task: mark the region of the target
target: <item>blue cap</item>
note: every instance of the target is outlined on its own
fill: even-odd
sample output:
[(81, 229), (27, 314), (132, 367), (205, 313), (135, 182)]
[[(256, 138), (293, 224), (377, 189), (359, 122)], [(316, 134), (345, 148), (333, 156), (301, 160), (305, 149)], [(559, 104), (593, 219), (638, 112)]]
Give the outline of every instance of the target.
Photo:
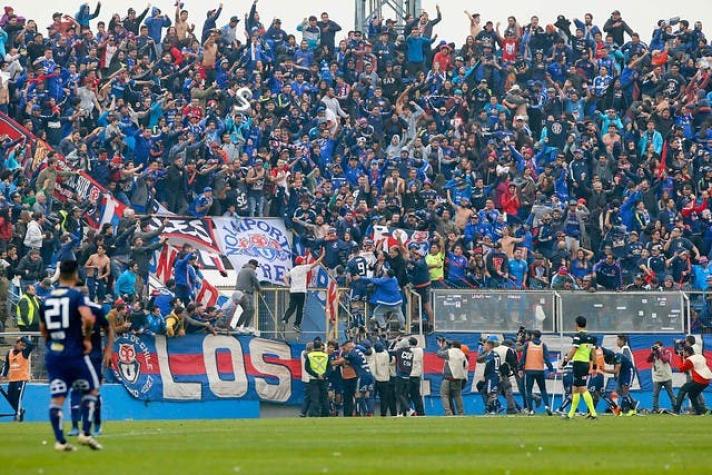
[(214, 190), (210, 187), (206, 187), (203, 189), (203, 193), (206, 193), (211, 192)]
[(492, 343), (498, 343), (498, 337), (495, 335), (489, 335), (486, 341)]

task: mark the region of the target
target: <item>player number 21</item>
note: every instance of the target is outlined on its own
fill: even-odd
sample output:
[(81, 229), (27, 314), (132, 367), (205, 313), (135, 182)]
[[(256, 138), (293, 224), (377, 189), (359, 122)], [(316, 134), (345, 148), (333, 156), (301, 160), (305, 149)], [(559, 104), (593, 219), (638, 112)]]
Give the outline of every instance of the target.
[(52, 299), (48, 299), (45, 303), (46, 307), (44, 312), (45, 316), (46, 324), (48, 330), (52, 330), (65, 329), (69, 327), (69, 298), (54, 298)]

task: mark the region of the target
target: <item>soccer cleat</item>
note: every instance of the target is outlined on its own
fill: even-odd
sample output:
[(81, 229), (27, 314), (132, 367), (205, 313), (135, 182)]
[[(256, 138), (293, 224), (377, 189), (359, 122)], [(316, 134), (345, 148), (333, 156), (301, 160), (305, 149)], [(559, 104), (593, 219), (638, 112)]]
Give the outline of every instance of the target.
[(620, 416), (622, 412), (621, 408), (619, 406), (615, 406), (611, 408), (612, 413), (616, 416)]
[(536, 415), (535, 414), (535, 411), (533, 410), (529, 410), (527, 414), (527, 415), (532, 416)]
[(552, 416), (554, 414), (549, 406), (545, 406), (545, 411), (548, 416)]
[(589, 414), (586, 415), (585, 418), (591, 420), (596, 420), (598, 419), (596, 415), (593, 415), (589, 413)]
[(57, 451), (64, 452), (68, 452), (77, 451), (76, 447), (68, 443), (62, 443), (57, 441), (54, 445), (54, 449)]
[(93, 450), (102, 450), (103, 446), (91, 436), (81, 434), (77, 437), (77, 441), (79, 444), (87, 446)]
[(570, 420), (574, 418), (567, 413), (561, 415), (561, 419), (566, 420)]
[(634, 409), (632, 409), (625, 413), (625, 416), (635, 416), (637, 415), (637, 411)]
[(72, 428), (68, 433), (67, 435), (70, 436), (77, 436), (79, 435), (79, 431), (78, 427), (72, 427)]
[(410, 408), (407, 412), (407, 416), (413, 416), (417, 413), (416, 412), (414, 409)]

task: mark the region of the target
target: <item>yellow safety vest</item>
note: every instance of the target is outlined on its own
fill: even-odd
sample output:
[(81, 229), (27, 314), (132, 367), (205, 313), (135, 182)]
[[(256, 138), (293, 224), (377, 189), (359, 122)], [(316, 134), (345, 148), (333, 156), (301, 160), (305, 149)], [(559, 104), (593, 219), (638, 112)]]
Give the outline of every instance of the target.
[(318, 375), (322, 376), (326, 373), (328, 361), (328, 356), (326, 353), (319, 351), (313, 351), (307, 354), (308, 362), (309, 360), (311, 370)]
[[(18, 325), (27, 327), (32, 326), (35, 322), (36, 316), (39, 309), (39, 299), (35, 296), (29, 296), (28, 294), (24, 294), (18, 302), (16, 309), (16, 314)], [(26, 300), (28, 305), (27, 322), (21, 314), (20, 307), (20, 303), (24, 300)]]

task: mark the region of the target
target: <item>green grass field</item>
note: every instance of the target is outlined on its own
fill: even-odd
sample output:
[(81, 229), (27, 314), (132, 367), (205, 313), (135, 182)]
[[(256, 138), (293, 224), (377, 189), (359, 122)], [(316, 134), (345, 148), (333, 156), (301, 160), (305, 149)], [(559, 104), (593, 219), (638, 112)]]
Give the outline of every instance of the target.
[(582, 418), (566, 421), (551, 417), (517, 417), (301, 419), (274, 419), (184, 422), (108, 422), (100, 439), (104, 446), (103, 452), (93, 452), (83, 446), (75, 453), (54, 453), (48, 424), (0, 424), (0, 475), (117, 474), (271, 474), (412, 474), (457, 473), (462, 475), (480, 473), (506, 474), (557, 473), (638, 474), (661, 473), (712, 474), (712, 417), (649, 416), (626, 418), (603, 417), (597, 421), (587, 421)]

